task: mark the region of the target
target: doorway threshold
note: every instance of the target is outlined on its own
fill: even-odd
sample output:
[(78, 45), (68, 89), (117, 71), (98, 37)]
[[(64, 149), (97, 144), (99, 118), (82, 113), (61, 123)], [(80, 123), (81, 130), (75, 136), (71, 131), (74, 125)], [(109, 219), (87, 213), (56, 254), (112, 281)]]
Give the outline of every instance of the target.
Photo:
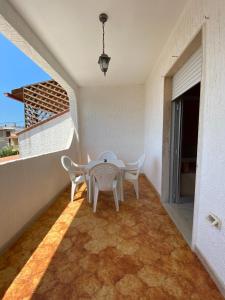
[(174, 203), (168, 203), (162, 202), (163, 205), (172, 220), (175, 224), (178, 229), (181, 233), (186, 241), (191, 248), (192, 246), (192, 237), (193, 217), (194, 203), (182, 203), (178, 204)]

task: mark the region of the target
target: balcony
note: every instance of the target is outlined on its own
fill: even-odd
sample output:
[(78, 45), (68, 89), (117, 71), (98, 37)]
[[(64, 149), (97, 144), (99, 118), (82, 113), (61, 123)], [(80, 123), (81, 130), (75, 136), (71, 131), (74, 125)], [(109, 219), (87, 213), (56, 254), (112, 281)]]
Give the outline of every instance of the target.
[[(0, 31), (49, 74), (50, 78), (59, 84), (67, 92), (66, 101), (58, 94), (57, 102), (53, 104), (48, 82), (45, 103), (39, 97), (40, 85), (32, 97), (30, 86), (20, 90), (29, 108), (39, 102), (39, 106), (27, 113), (27, 125), (31, 128), (24, 130), (18, 137), (25, 150), (20, 152), (20, 158), (14, 161), (0, 163), (0, 298), (7, 299), (89, 299), (216, 300), (225, 295), (225, 228), (224, 224), (225, 166), (225, 99), (224, 95), (225, 69), (224, 49), (225, 45), (225, 1), (177, 0), (142, 1), (134, 0), (88, 2), (88, 10), (86, 1), (55, 1), (54, 10), (50, 0), (43, 5), (36, 1), (2, 0), (0, 8)], [(113, 150), (123, 162), (133, 162), (144, 153), (146, 157), (140, 182), (140, 200), (136, 200), (132, 185), (124, 184), (125, 200), (120, 206), (120, 212), (116, 212), (111, 194), (101, 193), (96, 215), (87, 200), (85, 186), (81, 187), (74, 202), (70, 202), (69, 178), (61, 166), (60, 159), (62, 155), (68, 155), (77, 163), (85, 164), (97, 158), (101, 151)], [(107, 75), (103, 75), (97, 63), (101, 48), (101, 27), (98, 14), (106, 10), (109, 17), (106, 27), (106, 50), (111, 58)], [(195, 144), (185, 143), (194, 136)], [(181, 154), (180, 146), (190, 149)], [(63, 110), (56, 107), (64, 101)], [(18, 91), (9, 93), (14, 96)], [(181, 138), (187, 141), (181, 144)]]

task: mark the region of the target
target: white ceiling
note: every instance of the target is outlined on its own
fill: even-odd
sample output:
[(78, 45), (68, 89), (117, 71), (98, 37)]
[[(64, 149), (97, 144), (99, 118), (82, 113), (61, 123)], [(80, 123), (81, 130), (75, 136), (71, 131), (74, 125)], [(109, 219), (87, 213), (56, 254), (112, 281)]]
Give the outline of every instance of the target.
[[(63, 0), (9, 0), (11, 3), (27, 22), (33, 30), (46, 45), (49, 49), (80, 86), (143, 84), (178, 18), (187, 0)], [(111, 59), (106, 79), (97, 64), (98, 58), (102, 51), (102, 29), (98, 17), (100, 12), (105, 12), (109, 15), (109, 19), (106, 25), (106, 52), (111, 58)]]

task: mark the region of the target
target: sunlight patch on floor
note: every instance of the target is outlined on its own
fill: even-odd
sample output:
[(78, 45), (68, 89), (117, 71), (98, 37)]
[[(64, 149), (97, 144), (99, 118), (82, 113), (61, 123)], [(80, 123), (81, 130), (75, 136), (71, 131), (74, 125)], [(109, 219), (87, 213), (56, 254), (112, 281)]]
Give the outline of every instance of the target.
[[(40, 283), (50, 263), (62, 241), (68, 229), (75, 217), (81, 206), (84, 199), (84, 194), (86, 187), (85, 185), (81, 185), (75, 197), (74, 202), (70, 202), (42, 240), (23, 267), (14, 279), (7, 291), (8, 294), (14, 294), (13, 292), (16, 288), (17, 292), (22, 287), (21, 283), (28, 276), (35, 278), (31, 281), (29, 285), (29, 290), (32, 295)], [(24, 248), (29, 247), (29, 239), (23, 244)], [(0, 282), (4, 283), (4, 278), (1, 278), (1, 272), (0, 274)]]

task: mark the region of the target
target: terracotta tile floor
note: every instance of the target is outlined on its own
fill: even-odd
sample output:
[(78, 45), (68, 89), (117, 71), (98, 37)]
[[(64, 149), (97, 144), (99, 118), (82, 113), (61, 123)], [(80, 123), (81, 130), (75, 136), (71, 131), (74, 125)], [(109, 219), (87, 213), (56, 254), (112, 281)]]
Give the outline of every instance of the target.
[(209, 276), (196, 257), (190, 250), (164, 210), (146, 179), (142, 177), (140, 181), (141, 196), (139, 201), (135, 200), (135, 196), (132, 188), (129, 184), (125, 185), (125, 201), (120, 208), (120, 212), (116, 213), (111, 194), (101, 194), (96, 214), (92, 214), (92, 210), (85, 198), (86, 194), (82, 186), (73, 203), (69, 202), (69, 189), (62, 194), (57, 200), (23, 235), (0, 259), (0, 298), (13, 300), (30, 299), (117, 299), (144, 299), (159, 300), (163, 299), (208, 300), (223, 299)]

